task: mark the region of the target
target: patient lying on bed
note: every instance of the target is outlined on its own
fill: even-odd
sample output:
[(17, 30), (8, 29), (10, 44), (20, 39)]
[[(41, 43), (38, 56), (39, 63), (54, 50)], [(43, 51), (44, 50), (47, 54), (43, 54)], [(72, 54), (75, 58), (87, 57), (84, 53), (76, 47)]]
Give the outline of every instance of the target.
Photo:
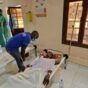
[(37, 60), (35, 60), (31, 63), (29, 67), (31, 68), (29, 69), (41, 68), (42, 70), (45, 74), (44, 73), (45, 76), (43, 82), (44, 85), (47, 85), (49, 82), (49, 78), (51, 74), (55, 67), (55, 65), (59, 64), (61, 60), (61, 55), (59, 54), (55, 54), (52, 52), (45, 49), (46, 50), (41, 51), (39, 57), (37, 57)]
[[(60, 63), (62, 55), (61, 53), (56, 54), (52, 52), (47, 50), (48, 49), (44, 49), (42, 52), (41, 50), (40, 57), (43, 56), (45, 58), (54, 59), (55, 63), (54, 61), (54, 65), (56, 65)], [(43, 81), (43, 84), (46, 85), (49, 83), (49, 79), (52, 72), (52, 70), (47, 70), (47, 73)], [(64, 56), (67, 61), (68, 58), (68, 54), (63, 54), (63, 58)], [(66, 61), (65, 62), (66, 64)]]
[[(63, 55), (59, 54), (58, 55), (53, 53), (53, 52), (48, 51), (44, 50), (40, 52), (39, 58), (38, 56), (31, 64), (30, 64), (28, 72), (29, 73), (28, 75), (29, 77), (27, 78), (30, 78), (30, 73), (29, 72), (32, 70), (36, 69), (40, 69), (41, 73), (40, 74), (42, 75), (41, 79), (42, 79), (41, 82), (42, 83), (45, 85), (48, 85), (51, 74), (55, 69), (56, 68), (56, 64), (59, 64), (62, 58), (62, 56)], [(64, 57), (67, 59), (68, 57), (67, 53), (66, 55), (65, 53), (63, 56)], [(54, 57), (55, 54), (57, 56)], [(43, 52), (44, 53), (40, 53), (42, 52)], [(26, 71), (23, 73), (24, 74)], [(52, 54), (53, 54), (53, 55), (52, 56)], [(56, 57), (57, 57), (57, 58), (56, 59)], [(35, 72), (34, 71), (34, 73), (35, 73)], [(43, 77), (44, 78), (42, 78), (42, 77)], [(37, 79), (37, 81), (38, 81), (38, 80)]]

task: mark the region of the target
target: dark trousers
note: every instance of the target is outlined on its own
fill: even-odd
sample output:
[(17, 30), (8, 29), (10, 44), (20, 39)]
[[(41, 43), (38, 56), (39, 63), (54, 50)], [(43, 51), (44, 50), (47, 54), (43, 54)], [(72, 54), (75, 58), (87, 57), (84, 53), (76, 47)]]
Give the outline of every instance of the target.
[(6, 49), (9, 54), (14, 57), (18, 66), (19, 70), (20, 71), (24, 71), (25, 69), (25, 65), (24, 67), (23, 61), (21, 55), (19, 51), (19, 49), (13, 50), (15, 51), (11, 51), (7, 49)]

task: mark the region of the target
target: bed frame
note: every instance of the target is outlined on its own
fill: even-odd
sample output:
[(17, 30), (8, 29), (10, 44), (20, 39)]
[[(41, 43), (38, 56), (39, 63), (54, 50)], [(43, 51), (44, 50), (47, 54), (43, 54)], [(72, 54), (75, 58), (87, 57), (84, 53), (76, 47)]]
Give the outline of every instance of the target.
[(63, 68), (66, 69), (68, 56), (67, 54), (63, 54), (63, 52), (61, 51), (50, 49), (47, 50), (57, 53), (59, 53), (63, 56), (61, 56), (61, 60), (59, 64), (57, 65), (55, 70), (54, 70), (50, 76), (49, 83), (48, 85), (42, 85), (42, 87), (40, 88), (50, 88), (50, 86), (54, 83), (52, 82), (59, 81), (55, 79), (55, 76), (59, 75), (60, 78), (61, 71)]

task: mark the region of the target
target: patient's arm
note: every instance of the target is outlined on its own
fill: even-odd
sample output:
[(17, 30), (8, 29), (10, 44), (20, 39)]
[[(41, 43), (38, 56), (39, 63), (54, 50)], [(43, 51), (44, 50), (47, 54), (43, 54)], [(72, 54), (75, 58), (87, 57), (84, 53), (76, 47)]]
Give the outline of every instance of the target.
[(52, 70), (48, 70), (48, 71), (44, 78), (43, 83), (44, 85), (48, 85), (49, 83), (49, 79), (52, 72)]

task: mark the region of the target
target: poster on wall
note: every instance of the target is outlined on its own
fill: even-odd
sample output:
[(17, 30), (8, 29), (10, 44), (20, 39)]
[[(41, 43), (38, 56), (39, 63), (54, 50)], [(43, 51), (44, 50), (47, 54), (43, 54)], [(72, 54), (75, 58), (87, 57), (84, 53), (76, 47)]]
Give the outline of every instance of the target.
[(46, 0), (35, 0), (35, 8), (36, 16), (39, 17), (46, 17), (46, 6), (45, 6), (46, 4)]

